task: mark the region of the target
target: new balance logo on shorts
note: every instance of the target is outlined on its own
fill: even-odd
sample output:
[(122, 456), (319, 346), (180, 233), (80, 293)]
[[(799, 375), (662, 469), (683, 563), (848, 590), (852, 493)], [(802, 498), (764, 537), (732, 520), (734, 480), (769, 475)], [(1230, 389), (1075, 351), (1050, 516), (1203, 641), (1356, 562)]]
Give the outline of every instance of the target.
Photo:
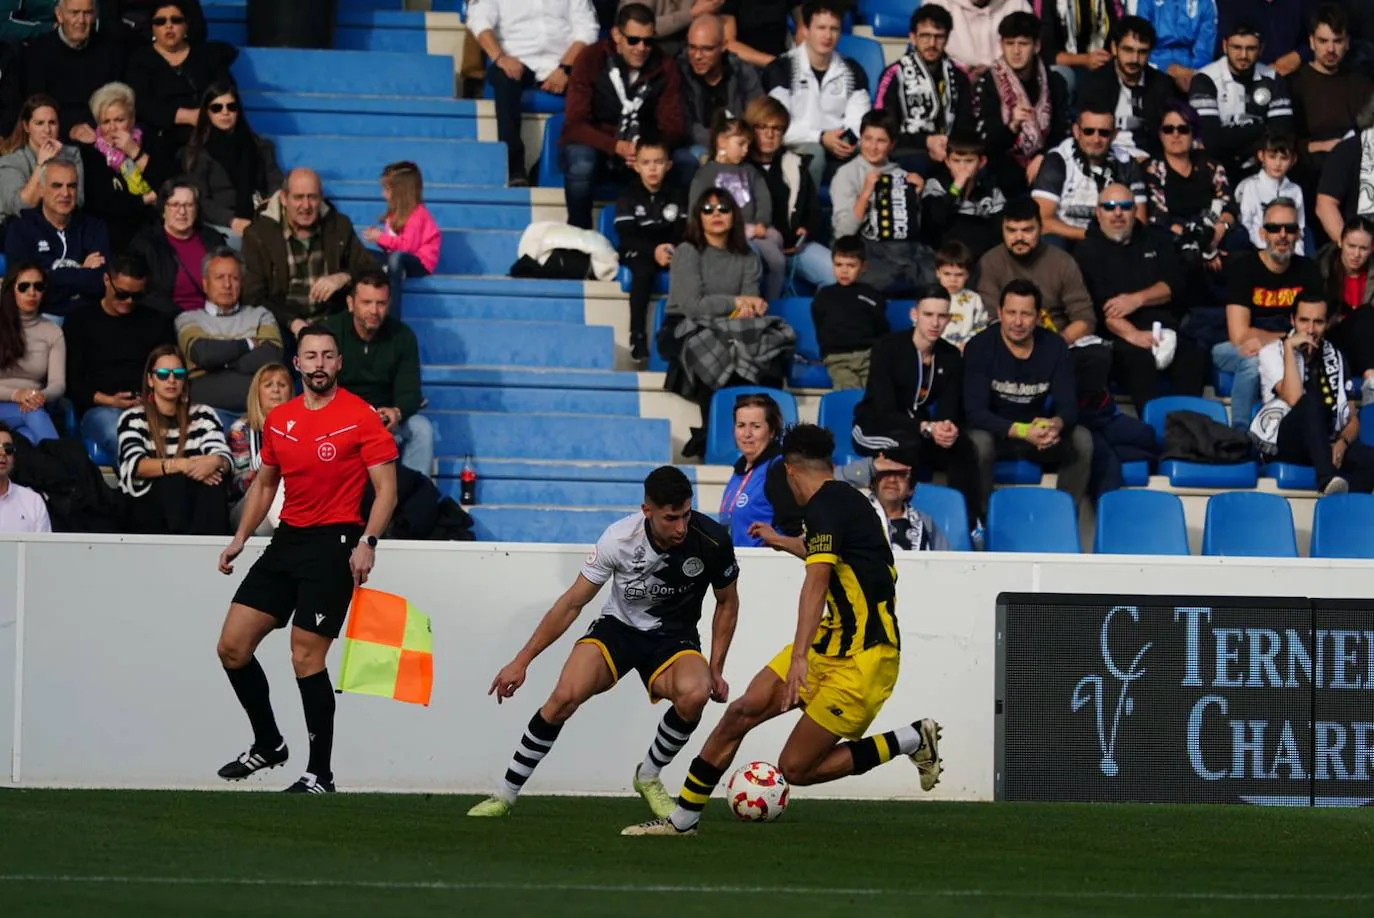
[(323, 622), (325, 617), (323, 614), (317, 613), (315, 616), (317, 627)]

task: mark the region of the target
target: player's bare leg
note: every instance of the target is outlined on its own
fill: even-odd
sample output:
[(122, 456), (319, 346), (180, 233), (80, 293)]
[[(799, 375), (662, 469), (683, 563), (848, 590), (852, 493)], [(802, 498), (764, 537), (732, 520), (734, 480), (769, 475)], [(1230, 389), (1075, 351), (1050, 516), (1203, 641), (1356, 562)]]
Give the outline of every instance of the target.
[(335, 789), (332, 768), (332, 753), (335, 713), (335, 696), (325, 660), (334, 639), (294, 626), (291, 632), (292, 663), (303, 708), (304, 717), (309, 737), (309, 759), (305, 774), (286, 790), (290, 793), (332, 793)]
[(622, 831), (622, 835), (694, 835), (700, 815), (712, 791), (732, 762), (745, 736), (757, 726), (781, 714), (785, 685), (771, 669), (765, 668), (756, 675), (743, 696), (731, 703), (706, 741), (700, 754), (692, 762), (676, 807), (667, 818), (628, 827)]
[(634, 788), (644, 799), (657, 817), (666, 817), (674, 810), (674, 801), (664, 787), (660, 778), (661, 770), (672, 762), (691, 737), (711, 696), (712, 680), (708, 663), (699, 653), (689, 652), (680, 656), (652, 680), (649, 690), (652, 697), (668, 699), (672, 704), (658, 725), (655, 737), (642, 763), (637, 766), (632, 783)]
[(931, 790), (939, 780), (941, 768), (938, 752), (940, 726), (931, 719), (924, 719), (883, 734), (877, 734), (854, 741), (839, 743), (839, 737), (804, 713), (794, 728), (780, 753), (779, 766), (789, 784), (800, 786), (819, 784), (866, 772), (900, 755), (907, 755), (919, 770), (922, 790)]
[(563, 725), (586, 700), (611, 688), (617, 680), (598, 645), (580, 642), (571, 651), (552, 693), (541, 709), (532, 717), (507, 769), (504, 779), (495, 794), (473, 806), (468, 812), (469, 816), (493, 817), (507, 814), (535, 768), (550, 751)]
[(288, 751), (277, 725), (271, 704), (268, 680), (254, 653), (263, 639), (280, 625), (276, 619), (260, 611), (234, 602), (227, 612), (217, 646), (217, 653), (227, 677), (248, 717), (254, 734), (250, 749), (218, 770), (219, 776), (227, 780), (241, 780), (259, 770), (280, 766), (287, 761)]

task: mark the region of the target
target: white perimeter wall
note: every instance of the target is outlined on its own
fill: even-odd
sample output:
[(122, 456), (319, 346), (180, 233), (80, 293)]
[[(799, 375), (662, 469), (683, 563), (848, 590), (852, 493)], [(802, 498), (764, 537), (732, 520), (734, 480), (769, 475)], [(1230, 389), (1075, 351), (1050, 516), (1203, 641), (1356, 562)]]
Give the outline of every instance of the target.
[[(214, 570), (222, 540), (52, 536), (39, 538), (0, 537), (0, 779), (26, 786), (216, 787), (215, 770), (246, 747), (250, 730), (214, 655), (223, 613), (242, 574), (262, 549), (256, 542), (239, 561), (239, 575), (224, 578)], [(585, 549), (562, 546), (390, 543), (380, 549), (373, 587), (403, 594), (433, 618), (436, 682), (430, 709), (357, 695), (339, 696), (335, 770), (346, 788), (480, 792), (499, 778), (527, 720), (548, 694), (570, 645), (595, 615), (592, 609), (530, 669), (528, 682), (513, 700), (499, 706), (485, 694), (492, 678), (579, 569)], [(1096, 593), (1368, 597), (1374, 590), (1374, 565), (1364, 562), (928, 553), (899, 559), (898, 606), (904, 649), (900, 681), (875, 728), (932, 715), (944, 724), (946, 773), (935, 798), (991, 799), (993, 791), (994, 602), (999, 591)], [(643, 756), (663, 707), (649, 708), (636, 676), (579, 711), (527, 788), (534, 793), (627, 793), (634, 764)], [(791, 638), (802, 571), (799, 561), (764, 550), (744, 550), (740, 622), (725, 673), (735, 693)], [(258, 653), (271, 680), (278, 719), (293, 750), (293, 762), (254, 786), (281, 787), (303, 769), (307, 744), (285, 633), (275, 633)], [(898, 762), (817, 792), (860, 797), (919, 796), (914, 769)], [(746, 741), (740, 756), (774, 761), (795, 714), (762, 728)], [(665, 776), (672, 789), (722, 709), (713, 704), (698, 734)], [(709, 598), (702, 628), (709, 635)]]

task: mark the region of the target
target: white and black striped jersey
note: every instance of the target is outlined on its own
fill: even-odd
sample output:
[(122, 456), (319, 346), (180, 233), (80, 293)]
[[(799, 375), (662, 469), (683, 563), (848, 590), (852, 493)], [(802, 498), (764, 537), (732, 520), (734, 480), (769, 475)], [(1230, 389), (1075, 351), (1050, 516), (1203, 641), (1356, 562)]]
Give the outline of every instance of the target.
[(646, 530), (647, 518), (641, 513), (634, 513), (607, 527), (581, 569), (581, 576), (599, 586), (611, 581), (611, 591), (601, 612), (641, 631), (687, 632), (695, 634), (707, 589), (720, 590), (736, 582), (739, 572), (730, 535), (725, 527), (701, 513), (693, 510), (685, 540), (679, 545), (661, 552)]

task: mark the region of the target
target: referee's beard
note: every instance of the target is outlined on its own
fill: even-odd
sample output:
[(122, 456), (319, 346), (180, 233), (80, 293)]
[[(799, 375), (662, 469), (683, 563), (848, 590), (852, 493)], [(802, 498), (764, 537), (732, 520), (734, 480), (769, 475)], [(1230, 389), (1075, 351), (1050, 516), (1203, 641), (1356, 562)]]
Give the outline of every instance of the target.
[(331, 373), (322, 369), (303, 376), (303, 383), (313, 394), (321, 396), (331, 395), (336, 387), (337, 379), (337, 373)]

